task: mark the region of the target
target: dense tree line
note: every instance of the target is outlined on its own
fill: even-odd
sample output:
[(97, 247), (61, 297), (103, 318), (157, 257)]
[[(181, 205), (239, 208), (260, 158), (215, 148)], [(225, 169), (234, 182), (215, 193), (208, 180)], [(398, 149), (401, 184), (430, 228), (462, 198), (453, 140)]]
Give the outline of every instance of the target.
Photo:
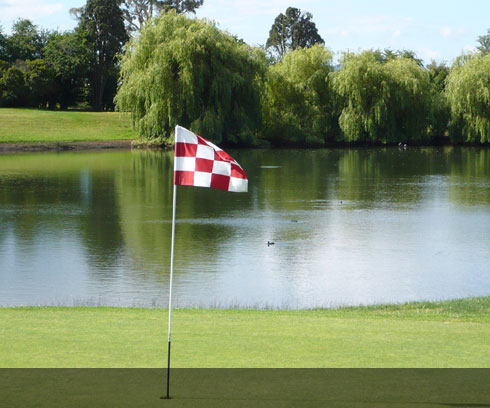
[(88, 0), (85, 6), (72, 11), (79, 21), (75, 30), (63, 33), (41, 30), (27, 20), (17, 20), (10, 35), (0, 34), (0, 106), (29, 106), (47, 108), (64, 108), (83, 105), (99, 110), (115, 108), (131, 112), (134, 124), (142, 138), (171, 143), (173, 127), (177, 124), (185, 126), (218, 143), (234, 145), (322, 146), (337, 143), (377, 144), (490, 143), (490, 32), (478, 38), (478, 52), (459, 57), (451, 67), (433, 62), (426, 66), (410, 50), (372, 50), (356, 53), (345, 53), (335, 68), (331, 53), (320, 36), (310, 14), (291, 7), (275, 18), (265, 47), (251, 47), (239, 39), (219, 29), (214, 23), (185, 16), (184, 12), (194, 12), (203, 0)]
[[(216, 142), (238, 145), (270, 144), (274, 145), (321, 146), (337, 143), (382, 144), (429, 144), (443, 142), (488, 143), (490, 131), (490, 58), (479, 54), (463, 56), (451, 67), (433, 62), (426, 66), (411, 51), (376, 50), (344, 54), (336, 70), (333, 65), (331, 52), (319, 41), (309, 47), (287, 45), (283, 57), (270, 59), (263, 49), (251, 47), (208, 22), (168, 13), (152, 20), (130, 44), (122, 62), (122, 84), (116, 97), (118, 109), (132, 113), (134, 123), (142, 138), (162, 140), (171, 143), (173, 125), (181, 124)], [(273, 38), (282, 30), (271, 30)], [(290, 36), (291, 30), (284, 30), (284, 36)]]
[(112, 100), (116, 91), (118, 74), (116, 54), (121, 51), (122, 46), (127, 39), (121, 16), (122, 35), (113, 40), (114, 25), (103, 23), (103, 26), (98, 26), (101, 14), (114, 10), (91, 9), (92, 3), (97, 3), (89, 0), (76, 29), (68, 32), (53, 31), (49, 32), (40, 29), (28, 20), (18, 20), (13, 26), (11, 35), (3, 37), (3, 51), (0, 60), (0, 106), (17, 107), (21, 106), (54, 109), (65, 109), (71, 106), (90, 107), (96, 110), (110, 109), (114, 106)]
[(70, 11), (79, 23), (74, 30), (65, 32), (42, 30), (27, 19), (21, 19), (15, 22), (10, 35), (6, 35), (0, 26), (0, 107), (29, 107), (53, 109), (64, 109), (71, 107), (99, 110), (109, 110), (114, 108), (114, 97), (117, 90), (120, 72), (119, 56), (124, 50), (124, 46), (135, 27), (141, 27), (152, 17), (172, 9), (176, 10), (180, 13), (192, 12), (202, 4), (204, 0), (124, 0), (87, 0), (85, 6)]

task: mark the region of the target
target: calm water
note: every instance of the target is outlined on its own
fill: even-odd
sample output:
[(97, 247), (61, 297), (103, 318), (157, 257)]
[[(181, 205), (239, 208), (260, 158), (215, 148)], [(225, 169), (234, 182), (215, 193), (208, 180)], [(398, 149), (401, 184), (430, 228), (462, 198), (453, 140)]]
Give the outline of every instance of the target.
[[(455, 148), (436, 149), (430, 148), (401, 150), (388, 149), (312, 150), (246, 150), (230, 151), (249, 174), (249, 194), (236, 194), (200, 188), (179, 187), (175, 277), (175, 303), (181, 306), (262, 306), (299, 308), (306, 307), (367, 304), (490, 295), (490, 150)], [(151, 306), (165, 306), (168, 292), (173, 158), (169, 152), (121, 152), (0, 155), (0, 305), (56, 305), (101, 304)]]

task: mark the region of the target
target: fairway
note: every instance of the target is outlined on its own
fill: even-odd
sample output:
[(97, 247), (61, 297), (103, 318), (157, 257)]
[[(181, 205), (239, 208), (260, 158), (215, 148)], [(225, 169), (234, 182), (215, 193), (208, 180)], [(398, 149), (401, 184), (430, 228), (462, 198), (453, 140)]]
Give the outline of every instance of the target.
[(132, 130), (130, 115), (112, 112), (51, 111), (30, 109), (20, 109), (0, 108), (0, 143), (36, 143), (43, 142), (50, 143), (74, 141), (124, 140), (136, 138), (136, 132)]
[[(437, 303), (421, 303), (393, 306), (297, 311), (178, 309), (173, 314), (172, 361), (173, 367), (188, 368), (263, 368), (414, 367), (444, 368), (449, 367), (490, 367), (490, 297)], [(166, 366), (167, 311), (163, 309), (146, 309), (91, 307), (41, 307), (37, 308), (0, 308), (2, 327), (0, 334), (0, 363), (2, 367), (91, 368), (121, 367), (128, 368), (150, 368)]]

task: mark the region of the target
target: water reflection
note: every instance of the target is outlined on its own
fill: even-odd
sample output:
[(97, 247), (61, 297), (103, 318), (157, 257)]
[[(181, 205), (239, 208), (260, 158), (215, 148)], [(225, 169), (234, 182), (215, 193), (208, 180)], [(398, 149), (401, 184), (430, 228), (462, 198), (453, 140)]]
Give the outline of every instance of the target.
[[(284, 307), (307, 307), (446, 298), (490, 294), (488, 231), (490, 226), (490, 150), (452, 147), (443, 149), (251, 150), (230, 151), (248, 172), (250, 190), (248, 194), (232, 194), (216, 190), (179, 187), (175, 287), (177, 304), (210, 306), (253, 305)], [(0, 304), (64, 304), (83, 303), (133, 305), (166, 305), (171, 219), (173, 158), (170, 152), (135, 151), (119, 153), (73, 153), (0, 156)]]

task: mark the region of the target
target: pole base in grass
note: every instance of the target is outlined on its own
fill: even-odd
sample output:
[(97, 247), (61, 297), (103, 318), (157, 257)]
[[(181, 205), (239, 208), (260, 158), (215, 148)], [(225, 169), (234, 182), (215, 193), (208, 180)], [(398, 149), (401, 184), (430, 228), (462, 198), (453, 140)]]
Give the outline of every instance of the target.
[(173, 398), (169, 396), (168, 396), (161, 396), (160, 399), (165, 400), (169, 400)]

